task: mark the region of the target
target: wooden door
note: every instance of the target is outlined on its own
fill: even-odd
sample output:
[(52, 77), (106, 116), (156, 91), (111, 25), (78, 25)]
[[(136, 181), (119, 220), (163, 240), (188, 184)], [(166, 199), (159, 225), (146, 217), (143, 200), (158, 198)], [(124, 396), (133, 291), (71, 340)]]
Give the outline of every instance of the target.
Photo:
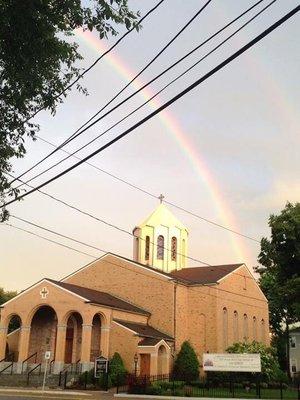
[(150, 376), (150, 354), (141, 354), (140, 357), (140, 376)]
[(71, 328), (67, 328), (66, 334), (66, 338), (65, 357), (65, 363), (68, 364), (72, 363), (73, 344), (74, 332), (74, 330), (72, 326)]

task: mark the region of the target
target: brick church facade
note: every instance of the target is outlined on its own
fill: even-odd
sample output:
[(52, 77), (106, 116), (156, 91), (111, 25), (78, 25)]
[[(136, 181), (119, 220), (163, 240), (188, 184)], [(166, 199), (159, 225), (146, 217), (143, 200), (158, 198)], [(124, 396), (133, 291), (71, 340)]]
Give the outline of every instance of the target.
[[(162, 203), (147, 220), (134, 229), (134, 260), (109, 253), (59, 281), (45, 278), (28, 288), (2, 306), (0, 324), (0, 360), (13, 353), (16, 363), (16, 370), (20, 370), (23, 361), (30, 357), (27, 362), (43, 362), (44, 352), (50, 350), (52, 370), (57, 373), (67, 364), (81, 364), (83, 371), (92, 368), (94, 359), (99, 356), (110, 357), (116, 352), (120, 353), (128, 370), (133, 371), (135, 357), (138, 361), (137, 368), (139, 374), (148, 375), (167, 374), (183, 341), (190, 340), (201, 362), (203, 352), (223, 352), (233, 342), (255, 340), (269, 344), (268, 302), (245, 264), (237, 264), (203, 267), (187, 267), (187, 230)], [(21, 322), (20, 328), (8, 334), (9, 321), (17, 315)]]

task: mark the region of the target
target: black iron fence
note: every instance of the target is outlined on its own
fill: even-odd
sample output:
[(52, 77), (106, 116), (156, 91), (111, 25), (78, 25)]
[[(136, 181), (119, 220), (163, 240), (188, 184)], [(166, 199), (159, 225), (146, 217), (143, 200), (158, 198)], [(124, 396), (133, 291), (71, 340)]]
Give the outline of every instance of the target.
[(225, 398), (242, 398), (273, 399), (283, 399), (300, 400), (300, 392), (299, 381), (287, 383), (281, 382), (272, 382), (266, 383), (260, 381), (259, 376), (253, 376), (253, 380), (235, 380), (234, 374), (230, 379), (210, 379), (206, 377), (195, 380), (178, 380), (171, 375), (147, 376), (137, 376), (130, 374), (118, 376), (116, 389), (117, 393), (125, 392), (131, 394), (166, 395), (167, 396), (202, 397)]

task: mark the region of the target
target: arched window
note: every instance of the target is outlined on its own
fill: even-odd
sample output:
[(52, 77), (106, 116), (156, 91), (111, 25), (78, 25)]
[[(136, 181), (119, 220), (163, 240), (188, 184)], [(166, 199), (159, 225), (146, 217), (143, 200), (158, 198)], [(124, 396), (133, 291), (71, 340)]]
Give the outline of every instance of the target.
[(248, 319), (247, 314), (244, 314), (243, 319), (243, 333), (244, 341), (247, 342), (248, 340)]
[(171, 259), (172, 261), (176, 261), (177, 259), (177, 239), (176, 237), (172, 237), (171, 242)]
[(157, 259), (159, 260), (163, 260), (164, 258), (164, 236), (160, 235), (159, 234), (157, 241)]
[(225, 306), (223, 309), (223, 336), (224, 352), (227, 349), (228, 345), (228, 314), (227, 309)]
[(150, 256), (150, 237), (148, 236), (146, 236), (145, 243), (145, 260), (149, 260)]
[(238, 317), (238, 312), (236, 311), (234, 311), (233, 322), (233, 339), (235, 343), (239, 341), (239, 334)]
[(256, 341), (257, 341), (257, 321), (255, 315), (253, 318), (253, 340)]
[(265, 333), (265, 322), (263, 318), (261, 321), (261, 342), (265, 344), (266, 340)]

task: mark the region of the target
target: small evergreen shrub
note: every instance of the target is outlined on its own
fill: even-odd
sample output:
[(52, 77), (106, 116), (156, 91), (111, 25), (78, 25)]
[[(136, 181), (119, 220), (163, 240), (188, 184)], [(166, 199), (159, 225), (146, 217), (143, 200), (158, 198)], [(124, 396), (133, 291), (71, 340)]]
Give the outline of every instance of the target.
[(127, 372), (122, 358), (121, 358), (120, 354), (116, 352), (110, 360), (109, 369), (110, 384), (114, 387), (118, 385), (124, 385), (126, 381), (126, 376)]
[(175, 378), (179, 380), (184, 380), (185, 382), (189, 382), (194, 381), (199, 379), (199, 362), (196, 354), (193, 348), (189, 342), (185, 341), (182, 345), (180, 350), (175, 360), (173, 373)]

